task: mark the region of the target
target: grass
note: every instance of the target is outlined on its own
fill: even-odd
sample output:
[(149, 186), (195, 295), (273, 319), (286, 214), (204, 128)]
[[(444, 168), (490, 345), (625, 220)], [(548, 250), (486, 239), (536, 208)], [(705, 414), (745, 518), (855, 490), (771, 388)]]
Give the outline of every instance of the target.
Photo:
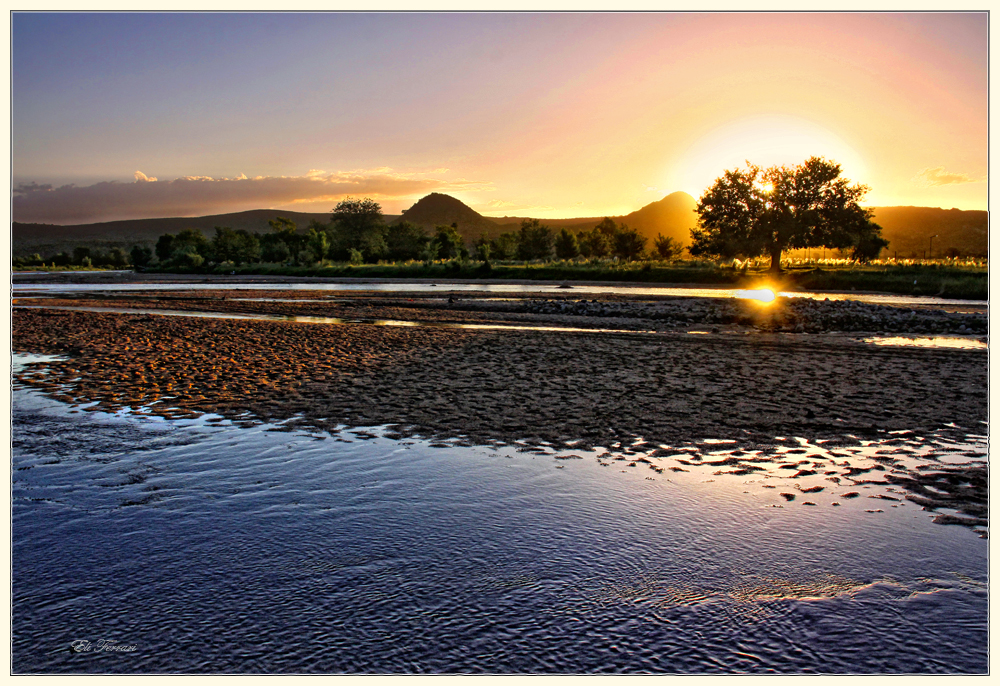
[[(766, 260), (735, 262), (724, 267), (708, 261), (640, 262), (615, 262), (611, 260), (576, 261), (484, 263), (475, 261), (410, 262), (367, 264), (325, 263), (313, 266), (290, 266), (278, 264), (220, 265), (195, 271), (178, 268), (149, 269), (154, 272), (284, 276), (345, 277), (365, 279), (390, 278), (527, 280), (532, 281), (605, 281), (662, 284), (693, 284), (729, 286), (751, 286), (767, 282), (783, 290), (836, 291), (863, 291), (976, 300), (987, 300), (989, 283), (987, 263), (983, 260), (896, 261), (886, 259), (862, 266), (844, 260), (789, 261), (784, 272), (776, 278), (768, 272)], [(65, 271), (98, 271), (101, 267), (59, 266), (16, 267), (18, 271), (60, 272)]]
[[(340, 263), (303, 267), (268, 264), (216, 267), (200, 273), (248, 275), (343, 277), (370, 279), (379, 278), (476, 279), (559, 281), (606, 281), (669, 284), (711, 284), (733, 286), (757, 285), (766, 281), (784, 290), (863, 291), (982, 300), (988, 297), (988, 267), (984, 261), (882, 261), (863, 266), (839, 260), (792, 262), (776, 280), (768, 271), (766, 261), (720, 266), (708, 261), (636, 262), (591, 261), (587, 262), (559, 261), (543, 263), (485, 263), (473, 261), (457, 261), (428, 263), (421, 262), (389, 263), (353, 265)], [(182, 269), (164, 269), (163, 272), (184, 273)]]

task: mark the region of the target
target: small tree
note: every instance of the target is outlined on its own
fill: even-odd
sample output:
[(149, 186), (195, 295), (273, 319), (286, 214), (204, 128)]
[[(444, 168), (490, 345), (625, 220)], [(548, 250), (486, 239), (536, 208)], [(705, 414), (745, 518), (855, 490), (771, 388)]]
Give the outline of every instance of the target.
[(485, 262), (489, 262), (492, 253), (491, 242), (487, 234), (485, 232), (474, 242), (473, 246), (476, 258), (481, 261)]
[(121, 247), (113, 247), (109, 253), (108, 260), (112, 267), (117, 268), (123, 268), (129, 266), (129, 254)]
[(203, 257), (207, 257), (211, 249), (211, 245), (209, 241), (199, 230), (193, 229), (187, 229), (178, 233), (173, 239), (172, 246), (175, 253), (178, 249), (185, 250), (189, 248)]
[(327, 257), (329, 245), (329, 241), (327, 233), (321, 228), (318, 229), (316, 226), (310, 226), (308, 231), (306, 244), (317, 260), (322, 260)]
[(457, 230), (457, 226), (454, 224), (450, 226), (437, 226), (435, 240), (439, 246), (439, 259), (452, 259), (461, 256), (464, 245), (462, 238)]
[(84, 264), (83, 259), (91, 257), (91, 252), (90, 248), (80, 246), (73, 249), (73, 264), (77, 264), (81, 265)]
[(152, 259), (153, 253), (150, 248), (136, 245), (130, 250), (130, 259), (132, 264), (139, 269), (144, 268), (149, 265)]
[(860, 256), (877, 254), (886, 244), (880, 236), (881, 228), (871, 220), (872, 212), (858, 205), (869, 189), (840, 178), (841, 166), (818, 157), (813, 157), (796, 167), (775, 166), (765, 170), (749, 163), (746, 169), (728, 170), (704, 193), (698, 204), (698, 227), (692, 230), (691, 254), (726, 258), (771, 256), (771, 271), (779, 272), (783, 250), (816, 247), (840, 249), (855, 248)]
[(204, 257), (196, 251), (194, 247), (190, 245), (184, 245), (178, 248), (170, 258), (171, 263), (179, 267), (189, 269), (196, 269), (202, 266), (204, 262)]
[(386, 235), (387, 255), (388, 259), (399, 261), (412, 260), (421, 258), (423, 252), (430, 239), (423, 228), (408, 222), (404, 221), (388, 227)]
[(440, 247), (440, 245), (436, 239), (431, 239), (425, 246), (421, 253), (421, 258), (427, 265), (438, 259)]
[(351, 249), (360, 251), (368, 260), (375, 261), (387, 252), (386, 229), (379, 203), (369, 198), (358, 200), (349, 197), (338, 203), (332, 211), (331, 223), (329, 228), (332, 251), (335, 259), (349, 258)]
[(562, 228), (555, 240), (555, 248), (556, 256), (560, 259), (572, 259), (576, 257), (580, 254), (579, 246), (576, 237), (565, 228)]
[(619, 226), (610, 217), (606, 217), (597, 225), (596, 225), (594, 230), (607, 238), (609, 242), (613, 242), (615, 236), (619, 231)]
[(518, 253), (518, 234), (511, 232), (505, 232), (490, 241), (490, 251), (494, 259), (499, 260), (512, 260), (516, 258)]
[(545, 261), (551, 257), (553, 242), (553, 236), (548, 226), (543, 225), (536, 219), (526, 219), (522, 221), (518, 239), (518, 259), (527, 261), (540, 259)]
[(654, 239), (654, 247), (657, 257), (663, 260), (674, 260), (680, 257), (683, 249), (680, 244), (671, 237), (664, 237), (662, 234), (658, 234), (656, 239)]
[(591, 258), (600, 258), (608, 256), (611, 251), (611, 245), (606, 235), (595, 228), (594, 230), (588, 231), (579, 231), (577, 238), (580, 252), (584, 257)]
[(155, 246), (155, 253), (160, 261), (168, 261), (173, 253), (173, 242), (174, 236), (171, 234), (164, 234), (159, 237)]
[(644, 255), (647, 238), (638, 233), (635, 229), (629, 229), (624, 223), (615, 235), (614, 240), (614, 254), (624, 260), (630, 261), (639, 259)]
[(242, 229), (235, 231), (227, 227), (216, 227), (216, 233), (212, 240), (212, 255), (214, 260), (218, 262), (231, 262), (235, 264), (254, 262), (260, 259), (261, 253), (260, 238)]
[(260, 238), (261, 250), (261, 258), (264, 262), (275, 263), (282, 263), (287, 261), (291, 255), (291, 251), (287, 243), (278, 236), (274, 234), (267, 234)]

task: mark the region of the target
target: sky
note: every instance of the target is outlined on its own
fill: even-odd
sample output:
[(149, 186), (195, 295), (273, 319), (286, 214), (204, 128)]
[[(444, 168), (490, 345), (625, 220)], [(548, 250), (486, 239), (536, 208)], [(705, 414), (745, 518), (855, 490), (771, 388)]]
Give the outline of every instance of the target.
[(724, 170), (746, 165), (797, 164), (816, 154), (841, 164), (844, 177), (871, 188), (863, 204), (986, 209), (988, 146), (987, 14), (981, 13), (572, 13), (538, 14), (384, 13), (12, 14), (12, 219), (67, 224), (150, 217), (195, 216), (264, 208), (326, 213), (344, 197), (373, 197), (388, 214), (398, 214), (429, 192), (448, 193), (488, 216), (589, 217), (626, 214), (678, 190), (698, 198)]

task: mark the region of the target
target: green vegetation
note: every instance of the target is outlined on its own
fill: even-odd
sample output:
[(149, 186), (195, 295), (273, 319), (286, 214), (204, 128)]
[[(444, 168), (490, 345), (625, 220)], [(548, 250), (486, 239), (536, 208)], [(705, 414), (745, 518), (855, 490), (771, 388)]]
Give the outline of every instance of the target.
[(375, 201), (346, 199), (336, 206), (327, 225), (314, 220), (302, 231), (288, 218), (278, 217), (268, 222), (271, 230), (263, 234), (218, 226), (210, 239), (194, 228), (160, 236), (153, 250), (136, 244), (129, 253), (117, 247), (104, 254), (82, 247), (45, 258), (38, 254), (14, 259), (14, 268), (48, 270), (134, 267), (141, 270), (169, 273), (250, 274), (324, 277), (600, 281), (744, 286), (768, 281), (783, 290), (859, 290), (986, 300), (989, 274), (985, 260), (869, 260), (867, 264), (851, 258), (852, 246), (838, 252), (838, 257), (820, 260), (784, 260), (780, 280), (768, 271), (770, 255), (740, 261), (679, 260), (682, 250), (676, 240), (659, 235), (647, 251), (647, 238), (610, 218), (575, 233), (564, 227), (557, 234), (538, 220), (522, 220), (520, 230), (489, 237), (486, 233), (467, 246), (455, 224), (437, 226), (433, 235), (406, 221), (387, 226)]
[(824, 247), (851, 251), (851, 258), (863, 262), (876, 258), (889, 243), (881, 237), (881, 228), (871, 220), (872, 211), (858, 205), (868, 189), (861, 185), (850, 186), (848, 180), (840, 178), (840, 165), (813, 156), (795, 168), (774, 166), (765, 170), (750, 164), (746, 169), (728, 170), (707, 190), (698, 203), (699, 226), (692, 231), (691, 254), (723, 258), (770, 256), (772, 272), (780, 271), (782, 253), (788, 249)]

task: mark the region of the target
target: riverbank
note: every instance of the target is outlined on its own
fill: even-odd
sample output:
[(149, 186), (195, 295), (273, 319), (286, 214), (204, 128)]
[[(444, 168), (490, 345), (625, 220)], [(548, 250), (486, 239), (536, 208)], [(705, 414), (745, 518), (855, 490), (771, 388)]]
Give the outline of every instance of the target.
[[(685, 286), (755, 287), (765, 282), (778, 290), (858, 291), (975, 300), (985, 300), (988, 296), (988, 267), (949, 263), (854, 265), (811, 265), (791, 267), (777, 276), (766, 271), (721, 267), (701, 262), (662, 263), (658, 262), (587, 263), (559, 262), (533, 264), (517, 263), (508, 264), (454, 261), (428, 264), (421, 262), (301, 267), (260, 264), (219, 267), (197, 272), (175, 269), (135, 273), (136, 280), (220, 278), (300, 280), (372, 280), (399, 281), (444, 280), (492, 283), (537, 283), (546, 281), (597, 284), (633, 284)], [(20, 272), (18, 276), (48, 275), (58, 279), (73, 276), (102, 279), (101, 272), (46, 271)], [(122, 272), (106, 272), (120, 279)]]
[[(67, 359), (31, 368), (16, 380), (73, 404), (107, 410), (127, 408), (174, 418), (209, 413), (238, 422), (282, 422), (285, 429), (312, 427), (334, 435), (346, 427), (389, 426), (394, 437), (415, 436), (473, 444), (544, 445), (577, 450), (600, 448), (629, 452), (634, 441), (666, 446), (704, 439), (732, 440), (740, 450), (757, 451), (728, 458), (730, 467), (752, 471), (771, 458), (758, 452), (781, 436), (850, 444), (886, 438), (891, 431), (942, 432), (962, 442), (968, 434), (984, 433), (987, 419), (987, 353), (980, 351), (872, 347), (847, 334), (797, 334), (770, 326), (774, 316), (756, 302), (677, 299), (649, 302), (585, 303), (600, 310), (592, 316), (562, 311), (582, 304), (480, 299), (465, 310), (461, 301), (368, 294), (342, 302), (238, 300), (222, 295), (155, 293), (143, 297), (106, 299), (103, 305), (221, 311), (288, 312), (402, 317), (418, 311), (466, 325), (497, 323), (563, 326), (582, 323), (593, 332), (300, 323), (17, 308), (13, 313), (13, 351), (63, 355)], [(724, 304), (758, 313), (760, 322), (718, 321), (700, 329), (689, 315), (698, 311), (719, 319)], [(682, 318), (607, 316), (619, 304), (623, 308), (687, 308)], [(981, 523), (986, 486), (981, 482), (966, 513)], [(95, 299), (37, 300), (43, 306), (93, 305)], [(844, 322), (865, 321), (848, 302)], [(659, 328), (627, 332), (628, 324), (655, 323)], [(956, 479), (966, 486), (983, 475), (971, 472)], [(819, 302), (814, 305), (826, 312), (845, 304)], [(898, 317), (905, 324), (919, 315), (908, 311)], [(911, 486), (926, 490), (911, 474)], [(939, 312), (927, 316), (951, 322)]]
[(476, 441), (502, 441), (534, 436), (559, 444), (579, 439), (590, 445), (607, 445), (619, 436), (638, 435), (659, 443), (697, 437), (762, 438), (788, 434), (812, 437), (902, 429), (929, 429), (953, 422), (970, 429), (987, 419), (986, 353), (979, 351), (919, 350), (872, 347), (839, 336), (817, 337), (767, 333), (643, 334), (582, 333), (293, 323), (18, 309), (13, 312), (14, 351), (68, 355), (71, 360), (52, 364), (32, 385), (69, 388), (59, 396), (73, 402), (98, 402), (107, 408), (151, 406), (153, 412), (211, 412), (234, 418), (246, 413), (264, 420), (299, 418), (319, 426), (392, 424), (423, 435), (467, 436)]

